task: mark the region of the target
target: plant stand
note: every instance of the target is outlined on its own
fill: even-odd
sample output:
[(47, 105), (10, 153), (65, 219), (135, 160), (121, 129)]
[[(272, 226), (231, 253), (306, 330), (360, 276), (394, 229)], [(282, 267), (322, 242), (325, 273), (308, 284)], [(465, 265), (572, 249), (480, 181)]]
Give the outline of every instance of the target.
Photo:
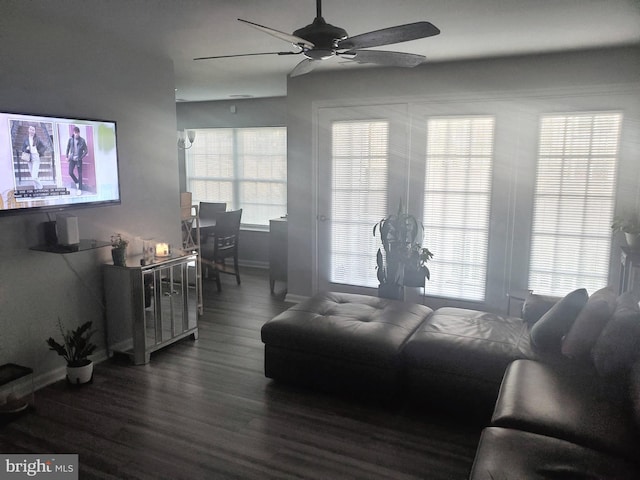
[(404, 290), (403, 286), (394, 284), (381, 284), (378, 288), (378, 298), (385, 298), (395, 300), (404, 300)]

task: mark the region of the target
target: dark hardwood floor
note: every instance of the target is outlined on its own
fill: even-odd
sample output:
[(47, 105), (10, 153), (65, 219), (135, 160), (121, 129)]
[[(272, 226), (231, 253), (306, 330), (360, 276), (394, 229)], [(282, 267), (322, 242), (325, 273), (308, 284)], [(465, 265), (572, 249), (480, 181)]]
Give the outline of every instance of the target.
[(382, 404), (299, 389), (274, 383), (263, 375), (263, 346), (260, 339), (260, 326), (287, 307), (281, 296), (270, 296), (267, 271), (242, 268), (242, 286), (236, 286), (234, 277), (222, 276), (223, 292), (217, 293), (214, 281), (205, 281), (205, 312), (200, 321), (200, 338), (195, 342), (189, 339), (152, 354), (150, 364), (135, 367), (120, 357), (96, 365), (94, 383), (75, 389), (62, 381), (35, 392), (36, 409), (0, 428), (0, 451), (7, 453), (79, 453), (80, 479), (227, 479), (305, 478), (314, 479), (465, 479), (469, 474), (480, 432), (479, 427), (456, 422), (452, 416), (440, 414), (431, 407), (417, 408), (394, 403)]

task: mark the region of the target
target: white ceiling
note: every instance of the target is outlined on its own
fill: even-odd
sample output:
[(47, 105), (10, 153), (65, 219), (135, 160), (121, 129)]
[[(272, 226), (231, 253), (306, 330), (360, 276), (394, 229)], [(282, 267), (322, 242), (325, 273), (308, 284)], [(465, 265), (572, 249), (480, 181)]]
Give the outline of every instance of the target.
[[(241, 18), (289, 33), (312, 22), (315, 16), (315, 0), (1, 0), (0, 11), (9, 8), (14, 19), (22, 15), (42, 16), (43, 21), (56, 22), (63, 28), (70, 24), (81, 25), (105, 39), (115, 36), (134, 48), (156, 55), (168, 56), (173, 60), (175, 69), (176, 99), (181, 102), (226, 99), (244, 95), (262, 97), (286, 95), (286, 74), (301, 60), (301, 56), (269, 56), (193, 61), (193, 57), (288, 50), (289, 44), (236, 21)], [(636, 44), (640, 44), (640, 0), (323, 0), (322, 6), (323, 17), (327, 22), (345, 29), (351, 36), (377, 29), (423, 20), (429, 21), (441, 29), (441, 35), (381, 48), (425, 55), (431, 62)], [(367, 68), (352, 62), (332, 59), (323, 63), (322, 69)], [(429, 68), (427, 64), (416, 68)]]

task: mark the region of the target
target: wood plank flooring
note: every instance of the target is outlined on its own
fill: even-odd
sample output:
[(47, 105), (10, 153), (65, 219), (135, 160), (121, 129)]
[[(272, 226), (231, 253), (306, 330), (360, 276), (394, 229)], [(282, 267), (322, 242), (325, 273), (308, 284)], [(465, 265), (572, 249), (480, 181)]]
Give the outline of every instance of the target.
[(478, 426), (458, 424), (448, 415), (398, 404), (379, 404), (280, 385), (264, 378), (260, 329), (263, 323), (288, 307), (280, 295), (270, 296), (267, 271), (243, 268), (241, 286), (236, 286), (234, 277), (222, 276), (223, 292), (217, 293), (214, 281), (205, 281), (205, 314), (201, 317), (199, 341), (188, 339), (152, 354), (150, 364), (134, 367), (126, 359), (114, 358), (96, 366), (93, 384), (78, 388), (61, 381), (35, 393), (36, 409), (0, 428), (0, 453), (78, 453), (81, 479), (256, 479), (279, 478), (326, 479), (463, 479), (468, 477), (480, 433)]

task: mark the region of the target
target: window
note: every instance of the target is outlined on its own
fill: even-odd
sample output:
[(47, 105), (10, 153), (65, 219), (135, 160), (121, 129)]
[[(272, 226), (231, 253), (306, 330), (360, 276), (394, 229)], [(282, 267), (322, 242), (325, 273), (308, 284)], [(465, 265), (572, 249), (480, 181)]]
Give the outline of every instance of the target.
[(389, 145), (389, 121), (341, 121), (332, 123), (332, 181), (331, 192), (330, 281), (336, 283), (373, 287), (378, 287), (374, 261), (378, 247), (379, 240), (373, 237), (372, 232), (373, 226), (385, 216), (387, 211), (387, 192)]
[(259, 128), (225, 128), (196, 130), (196, 142), (186, 152), (187, 189), (192, 192), (194, 202), (206, 201), (211, 202), (227, 202), (227, 210), (243, 209), (242, 224), (247, 225), (269, 226), (269, 219), (282, 216), (287, 213), (286, 176), (287, 171), (286, 127), (261, 127)]
[(614, 209), (619, 140), (622, 118), (621, 113), (610, 112), (606, 113), (583, 113), (564, 115), (548, 115), (541, 118), (540, 127), (529, 278), (529, 288), (542, 294), (563, 295), (576, 288), (584, 287), (591, 291), (607, 286), (611, 243), (611, 223)]
[(485, 116), (471, 117), (436, 117), (428, 119), (424, 207), (425, 245), (435, 254), (430, 264), (431, 279), (427, 284), (428, 295), (479, 301), (485, 300), (486, 283), (494, 135), (494, 118)]

